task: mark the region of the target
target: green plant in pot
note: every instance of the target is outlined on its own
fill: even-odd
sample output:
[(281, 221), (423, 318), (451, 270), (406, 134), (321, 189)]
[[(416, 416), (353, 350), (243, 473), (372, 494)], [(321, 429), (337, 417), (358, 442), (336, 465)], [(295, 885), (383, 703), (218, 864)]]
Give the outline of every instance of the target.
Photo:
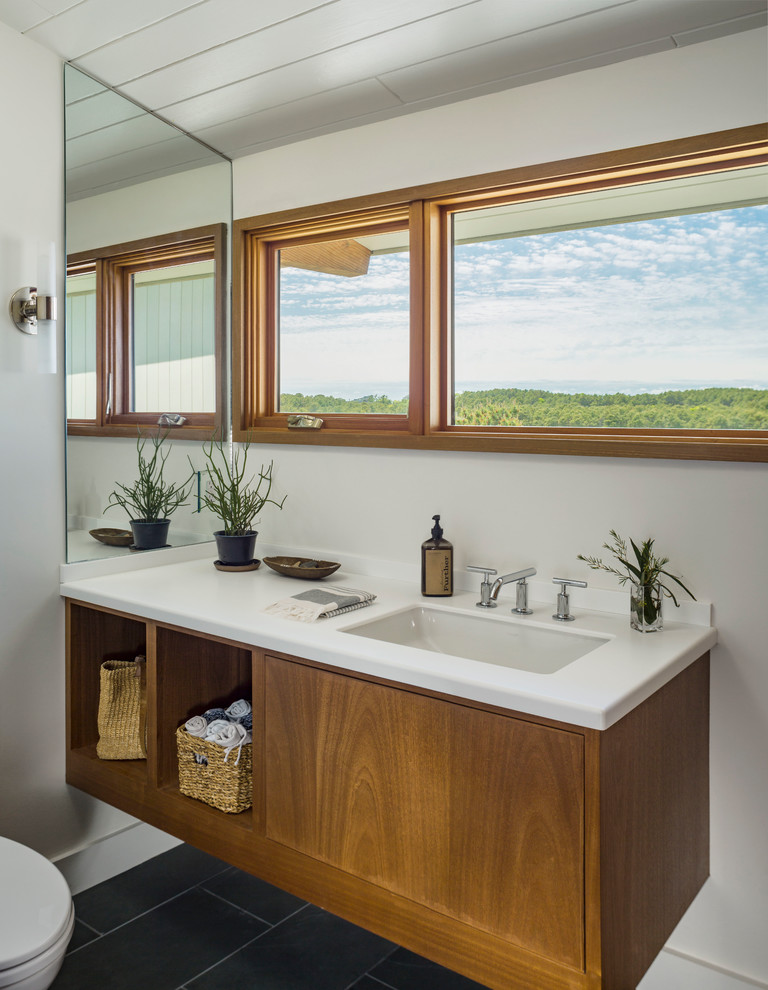
[(631, 555), (626, 541), (614, 530), (609, 530), (611, 541), (603, 544), (603, 548), (611, 553), (619, 566), (605, 563), (601, 558), (578, 554), (577, 558), (595, 569), (604, 570), (617, 576), (621, 585), (631, 582), (630, 603), (630, 625), (640, 632), (651, 632), (663, 629), (662, 601), (664, 597), (669, 597), (677, 608), (679, 604), (673, 590), (664, 582), (665, 578), (674, 582), (695, 600), (693, 593), (685, 586), (680, 578), (669, 572), (666, 568), (670, 558), (657, 555), (654, 549), (654, 539), (648, 538), (639, 545), (630, 539)]
[[(110, 494), (107, 509), (120, 506), (129, 516), (134, 541), (133, 545), (136, 550), (155, 549), (166, 545), (171, 515), (180, 507), (186, 505), (193, 479), (191, 475), (181, 483), (169, 482), (164, 477), (165, 466), (171, 447), (163, 445), (169, 431), (142, 438), (140, 432), (137, 442), (138, 464), (138, 477), (130, 484), (116, 483), (116, 487)], [(149, 441), (151, 450), (144, 453)]]
[(221, 520), (224, 529), (214, 532), (218, 553), (218, 565), (240, 567), (254, 564), (254, 553), (257, 534), (253, 527), (255, 519), (267, 503), (282, 509), (286, 496), (279, 502), (271, 497), (273, 461), (266, 467), (261, 465), (257, 474), (248, 475), (248, 456), (250, 444), (246, 443), (235, 449), (233, 456), (229, 458), (222, 442), (213, 439), (202, 447), (208, 471), (208, 478), (202, 497), (203, 504)]

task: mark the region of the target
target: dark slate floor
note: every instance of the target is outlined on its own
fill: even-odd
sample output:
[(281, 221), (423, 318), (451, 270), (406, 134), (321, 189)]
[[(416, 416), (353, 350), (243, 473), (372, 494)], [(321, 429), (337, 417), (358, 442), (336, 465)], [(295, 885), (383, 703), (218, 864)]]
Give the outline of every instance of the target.
[(486, 990), (479, 985), (186, 845), (182, 845), (75, 896), (76, 927), (64, 964), (51, 990)]

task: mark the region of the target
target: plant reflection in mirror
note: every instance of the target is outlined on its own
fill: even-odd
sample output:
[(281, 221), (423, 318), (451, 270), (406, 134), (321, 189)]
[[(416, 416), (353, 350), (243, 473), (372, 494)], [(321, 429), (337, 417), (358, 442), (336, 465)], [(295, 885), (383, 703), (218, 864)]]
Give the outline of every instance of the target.
[[(138, 462), (138, 478), (130, 485), (116, 483), (116, 488), (110, 494), (107, 509), (118, 506), (128, 514), (130, 520), (151, 522), (167, 518), (180, 507), (186, 505), (193, 479), (192, 475), (180, 483), (170, 483), (162, 477), (171, 446), (162, 447), (169, 431), (165, 430), (148, 437), (139, 434), (137, 442)], [(151, 456), (145, 455), (144, 450), (148, 439), (152, 444)]]
[(654, 539), (648, 538), (638, 546), (633, 540), (629, 540), (634, 558), (632, 563), (626, 541), (614, 530), (609, 530), (611, 541), (603, 544), (603, 548), (612, 554), (620, 568), (597, 557), (580, 554), (576, 557), (593, 569), (604, 570), (617, 576), (622, 586), (629, 580), (632, 584), (632, 607), (639, 628), (654, 627), (660, 622), (662, 597), (669, 597), (677, 608), (679, 604), (674, 593), (664, 581), (664, 577), (674, 582), (695, 600), (693, 593), (683, 584), (682, 580), (666, 569), (670, 558), (657, 555), (654, 551)]

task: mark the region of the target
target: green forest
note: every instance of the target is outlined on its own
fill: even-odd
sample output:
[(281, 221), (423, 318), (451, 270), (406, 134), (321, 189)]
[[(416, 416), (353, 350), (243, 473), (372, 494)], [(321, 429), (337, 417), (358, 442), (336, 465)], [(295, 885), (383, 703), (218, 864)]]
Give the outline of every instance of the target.
[[(455, 397), (455, 424), (479, 426), (590, 427), (656, 429), (727, 429), (768, 430), (768, 390), (749, 388), (712, 388), (632, 394), (619, 393), (605, 394), (578, 393), (573, 394), (534, 389), (501, 388), (457, 393)], [(280, 412), (368, 414), (406, 414), (408, 407), (408, 397), (395, 401), (383, 395), (371, 395), (349, 400), (326, 395), (306, 395), (295, 393), (280, 395)]]

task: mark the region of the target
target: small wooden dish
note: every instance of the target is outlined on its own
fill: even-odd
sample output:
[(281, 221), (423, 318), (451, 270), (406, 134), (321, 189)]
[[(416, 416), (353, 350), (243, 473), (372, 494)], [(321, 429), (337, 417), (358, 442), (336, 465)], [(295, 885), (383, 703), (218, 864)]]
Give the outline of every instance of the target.
[(264, 563), (278, 573), (286, 576), (309, 580), (316, 580), (330, 575), (340, 567), (340, 563), (336, 562), (291, 556), (275, 556), (263, 558)]
[(133, 542), (133, 536), (130, 530), (124, 530), (113, 528), (91, 529), (88, 534), (105, 545), (116, 546), (130, 546)]

